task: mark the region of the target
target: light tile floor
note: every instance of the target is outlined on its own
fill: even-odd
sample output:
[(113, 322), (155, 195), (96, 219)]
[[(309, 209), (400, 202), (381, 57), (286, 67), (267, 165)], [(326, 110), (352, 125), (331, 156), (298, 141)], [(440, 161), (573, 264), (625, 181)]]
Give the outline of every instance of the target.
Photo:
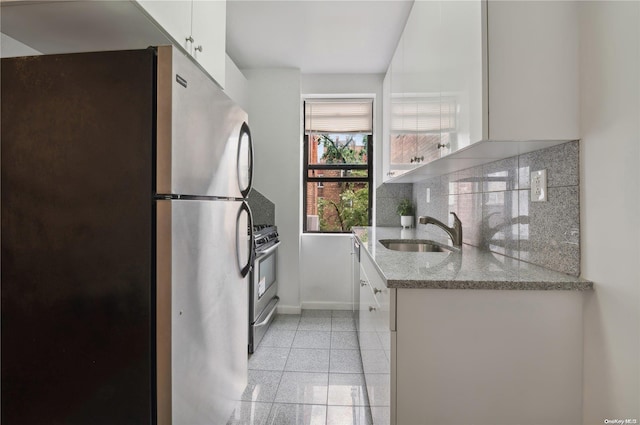
[(350, 311), (326, 310), (303, 310), (302, 315), (278, 315), (253, 355), (249, 358), (249, 382), (240, 402), (227, 425), (372, 425), (372, 419), (359, 349), (354, 320)]

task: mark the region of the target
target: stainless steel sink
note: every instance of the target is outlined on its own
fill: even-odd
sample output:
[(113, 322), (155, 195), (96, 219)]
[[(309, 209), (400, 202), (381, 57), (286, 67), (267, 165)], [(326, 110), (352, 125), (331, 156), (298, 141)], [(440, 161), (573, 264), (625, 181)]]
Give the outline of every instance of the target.
[(407, 252), (450, 252), (453, 251), (449, 248), (428, 240), (413, 240), (391, 239), (378, 240), (386, 248), (392, 250)]

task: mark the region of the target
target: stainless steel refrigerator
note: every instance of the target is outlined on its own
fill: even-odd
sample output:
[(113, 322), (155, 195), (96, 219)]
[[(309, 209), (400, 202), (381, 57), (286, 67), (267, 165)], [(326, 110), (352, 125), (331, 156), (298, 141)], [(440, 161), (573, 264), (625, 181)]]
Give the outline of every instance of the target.
[(246, 115), (191, 60), (169, 46), (142, 50), (1, 59), (1, 134), (2, 282), (1, 292), (2, 424), (225, 424), (247, 383), (248, 273), (252, 263), (251, 214), (244, 199), (252, 187), (252, 146)]

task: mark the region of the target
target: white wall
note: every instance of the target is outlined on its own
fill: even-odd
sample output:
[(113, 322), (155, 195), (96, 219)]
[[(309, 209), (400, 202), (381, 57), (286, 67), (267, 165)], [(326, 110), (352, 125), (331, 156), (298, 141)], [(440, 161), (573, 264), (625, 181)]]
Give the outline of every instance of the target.
[(15, 57), (36, 55), (40, 55), (40, 52), (7, 35), (3, 33), (0, 33), (0, 56), (4, 58), (5, 57)]
[(352, 273), (352, 263), (351, 249), (352, 239), (350, 235), (341, 235), (303, 234), (301, 241), (301, 257), (300, 262), (301, 283), (300, 294), (302, 309), (327, 309), (348, 310), (352, 309), (352, 289), (351, 285)]
[(301, 189), (300, 70), (291, 68), (280, 69), (255, 69), (243, 71), (249, 83), (249, 106), (248, 110), (256, 159), (254, 173), (254, 187), (276, 204), (276, 222), (282, 243), (278, 252), (278, 294), (281, 299), (278, 311), (282, 313), (297, 313), (300, 309), (299, 277)]
[(230, 57), (226, 54), (225, 79), (225, 85), (224, 92), (241, 107), (244, 111), (248, 111), (250, 103), (249, 90), (249, 84), (243, 73), (238, 69), (236, 65)]
[(583, 277), (595, 281), (595, 290), (587, 295), (584, 307), (585, 322), (583, 424), (603, 424), (605, 419), (640, 419), (640, 125), (640, 2), (605, 2), (581, 2), (579, 6), (580, 22), (581, 188), (581, 221)]
[[(351, 309), (352, 298), (351, 289), (351, 235), (342, 235), (301, 234), (301, 284), (300, 293), (302, 307), (310, 309)], [(302, 96), (319, 95), (375, 95), (374, 106), (374, 188), (376, 181), (381, 182), (381, 171), (382, 97), (382, 85), (384, 74), (306, 74), (301, 77)], [(374, 197), (375, 191), (372, 187), (370, 194)]]

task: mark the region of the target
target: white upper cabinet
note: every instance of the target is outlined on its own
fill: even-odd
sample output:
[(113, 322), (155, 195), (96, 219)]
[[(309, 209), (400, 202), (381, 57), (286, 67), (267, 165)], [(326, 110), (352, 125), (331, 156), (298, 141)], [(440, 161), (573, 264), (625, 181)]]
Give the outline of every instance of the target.
[(579, 137), (578, 96), (578, 2), (550, 1), (489, 1), (488, 6), (488, 30), (489, 138), (497, 140), (537, 140), (554, 139), (573, 140)]
[(151, 17), (182, 47), (189, 51), (190, 45), (187, 39), (191, 35), (192, 1), (178, 1), (139, 0), (138, 2)]
[(193, 1), (193, 9), (192, 32), (194, 40), (193, 45), (193, 56), (210, 74), (217, 81), (220, 86), (224, 88), (226, 76), (225, 72), (226, 50), (226, 1), (215, 0), (217, 1)]
[(483, 77), (482, 44), (482, 14), (480, 1), (459, 1), (451, 2), (445, 1), (440, 4), (440, 17), (441, 61), (442, 117), (443, 143), (448, 144), (446, 153), (456, 151), (484, 138), (482, 124), (483, 109), (482, 104), (482, 81)]
[[(443, 1), (415, 1), (398, 49), (389, 69), (391, 85), (389, 131), (384, 133), (384, 162), (388, 170), (383, 176), (385, 181), (398, 182), (419, 181), (434, 174), (434, 164), (438, 163), (438, 173), (450, 172), (513, 155), (545, 147), (540, 141), (556, 142), (578, 139), (578, 14), (576, 2), (473, 0)], [(414, 152), (396, 161), (394, 143)], [(403, 58), (400, 71), (396, 56)], [(487, 142), (515, 142), (506, 149), (504, 143)], [(403, 135), (401, 144), (397, 134)]]
[(138, 2), (147, 13), (174, 39), (175, 43), (185, 49), (215, 80), (223, 89), (225, 82), (225, 72), (226, 50), (225, 42), (226, 30), (226, 1), (222, 0), (202, 1), (195, 0), (183, 1), (138, 0)]
[(185, 0), (71, 1), (0, 1), (0, 25), (2, 33), (44, 54), (72, 53), (94, 51), (140, 49), (173, 43), (187, 51), (224, 89), (226, 57), (225, 35), (226, 31), (226, 0)]
[(390, 66), (387, 77), (390, 81), (390, 102), (386, 102), (389, 108), (389, 129), (383, 133), (383, 152), (385, 171), (383, 177), (385, 181), (403, 174), (441, 156), (442, 150), (438, 147), (441, 143), (441, 80), (439, 31), (440, 7), (438, 2), (420, 2), (415, 2)]

